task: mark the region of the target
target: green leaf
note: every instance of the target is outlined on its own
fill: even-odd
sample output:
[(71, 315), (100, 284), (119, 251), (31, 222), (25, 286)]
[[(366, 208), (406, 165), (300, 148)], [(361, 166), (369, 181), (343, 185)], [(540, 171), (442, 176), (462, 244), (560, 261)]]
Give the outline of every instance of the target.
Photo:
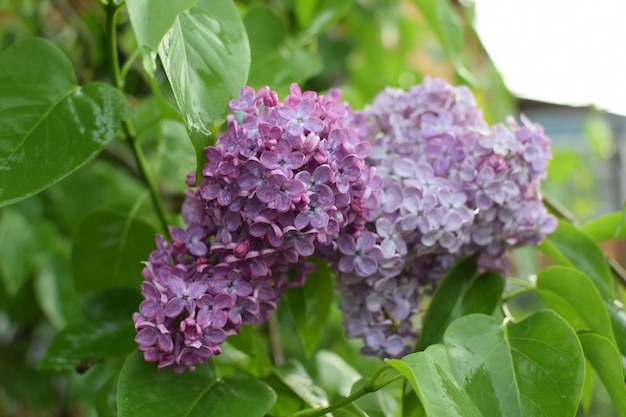
[(238, 12), (231, 0), (198, 0), (192, 7), (179, 14), (161, 43), (158, 52), (191, 138), (206, 138), (212, 134), (211, 124), (221, 120), (228, 111), (227, 104), (230, 99), (237, 96), (240, 89), (246, 81), (250, 65), (250, 53), (246, 32)]
[(95, 211), (85, 217), (80, 224), (77, 230), (72, 251), (72, 267), (76, 288), (79, 293), (90, 293), (114, 287), (125, 287), (138, 289), (143, 279), (141, 274), (142, 266), (141, 262), (147, 259), (150, 252), (155, 249), (154, 237), (155, 231), (146, 223), (134, 217), (135, 213), (131, 211), (125, 215), (107, 211)]
[(335, 393), (345, 397), (349, 395), (355, 382), (361, 379), (361, 375), (349, 364), (345, 360), (335, 353), (327, 350), (322, 350), (317, 353), (315, 357), (317, 373), (320, 384), (328, 393)]
[(504, 287), (504, 280), (496, 273), (487, 273), (476, 276), (476, 260), (473, 256), (461, 261), (451, 268), (437, 288), (433, 296), (425, 316), (422, 330), (416, 347), (416, 351), (424, 350), (429, 345), (440, 342), (448, 324), (457, 318), (470, 313), (478, 313), (491, 314), (499, 304)]
[(273, 90), (284, 91), (293, 83), (301, 83), (318, 74), (322, 69), (322, 63), (319, 55), (312, 53), (298, 45), (287, 33), (280, 17), (273, 12), (268, 6), (258, 5), (250, 9), (244, 18), (244, 23), (249, 36), (252, 61), (248, 83), (256, 88), (266, 85), (271, 85)]
[(318, 386), (315, 383), (301, 363), (295, 360), (291, 360), (287, 364), (274, 368), (273, 373), (287, 386), (307, 404), (313, 408), (324, 407), (328, 406), (328, 400), (325, 392)]
[(128, 116), (128, 105), (122, 93), (109, 85), (98, 83), (89, 83), (82, 87), (78, 85), (70, 62), (59, 49), (49, 42), (38, 38), (31, 38), (13, 45), (0, 54), (0, 130), (2, 134), (0, 141), (0, 206), (10, 204), (39, 192), (65, 177), (96, 157), (111, 141), (116, 135), (120, 122)]
[(9, 296), (15, 296), (29, 276), (33, 272), (34, 264), (34, 253), (39, 247), (36, 235), (33, 229), (24, 215), (12, 207), (8, 207), (0, 210), (0, 275), (3, 281), (6, 291)]
[(138, 46), (143, 58), (143, 63), (144, 67), (149, 74), (153, 75), (156, 69), (155, 61), (159, 45), (165, 35), (172, 27), (178, 15), (193, 6), (198, 0), (180, 0), (176, 1), (166, 0), (126, 0), (127, 9), (133, 30), (137, 39)]
[(624, 382), (624, 374), (620, 356), (614, 344), (607, 338), (601, 335), (593, 333), (583, 333), (578, 335), (585, 354), (585, 355), (598, 374), (603, 384), (607, 390), (616, 409), (620, 417), (626, 416), (626, 386)]
[(273, 390), (261, 381), (243, 374), (235, 374), (217, 379), (210, 363), (199, 367), (193, 372), (177, 374), (168, 369), (158, 370), (156, 365), (144, 361), (141, 353), (135, 352), (128, 357), (120, 373), (117, 396), (118, 397), (118, 417), (262, 417), (269, 411), (276, 400), (276, 396)]
[(580, 230), (586, 234), (595, 242), (599, 242), (616, 239), (622, 239), (626, 238), (626, 230), (623, 226), (625, 216), (623, 211), (619, 211), (606, 214), (590, 220), (580, 227)]
[(604, 299), (609, 300), (613, 300), (612, 279), (606, 259), (601, 249), (584, 233), (568, 222), (560, 220), (556, 230), (545, 239), (538, 247), (554, 261), (562, 265), (575, 267), (590, 277)]
[(470, 71), (465, 67), (465, 63), (463, 47), (464, 43), (464, 23), (460, 17), (455, 12), (448, 1), (434, 0), (413, 0), (418, 7), (431, 27), (448, 58), (452, 63), (459, 77), (465, 82), (469, 84), (475, 83), (474, 78)]
[(575, 331), (589, 331), (600, 334), (610, 340), (614, 340), (610, 319), (601, 296), (591, 279), (581, 272), (573, 268), (554, 266), (542, 270), (537, 277), (536, 291), (542, 298), (546, 306), (553, 310), (569, 323)]
[(533, 314), (519, 323), (500, 322), (489, 316), (474, 314), (462, 317), (451, 324), (445, 334), (444, 344), (432, 345), (424, 351), (409, 355), (401, 360), (392, 360), (388, 363), (398, 370), (407, 378), (418, 395), (428, 415), (440, 417), (455, 416), (471, 417), (476, 416), (574, 416), (580, 399), (584, 377), (584, 356), (577, 336), (563, 319), (550, 310)]
[(303, 343), (307, 356), (312, 355), (315, 351), (322, 335), (325, 330), (325, 326), (328, 320), (333, 294), (333, 280), (332, 275), (327, 264), (322, 262), (316, 262), (317, 270), (316, 272), (307, 276), (307, 280), (304, 286), (291, 289), (283, 295), (297, 325), (296, 329)]
[(75, 314), (79, 309), (78, 297), (74, 288), (71, 272), (71, 266), (69, 260), (59, 256), (49, 256), (42, 259), (41, 263), (37, 267), (34, 282), (34, 288), (38, 303), (47, 318), (53, 325), (57, 329), (62, 329)]
[[(342, 19), (351, 9), (354, 3), (354, 0), (322, 0), (321, 4), (317, 5), (314, 15), (305, 25), (301, 23), (301, 27), (306, 29), (299, 34), (299, 38), (304, 39), (311, 38), (320, 34)], [(301, 0), (300, 3), (307, 3), (308, 0)]]
[(136, 345), (134, 341), (135, 331), (131, 315), (138, 307), (142, 299), (138, 292), (125, 289), (115, 289), (100, 293), (86, 301), (83, 307), (83, 314), (75, 316), (64, 329), (56, 334), (39, 366), (40, 369), (52, 369), (56, 370), (73, 369), (83, 364), (91, 364), (107, 358), (124, 355), (136, 349)]
[(318, 0), (295, 0), (293, 7), (298, 23), (302, 28), (306, 28), (311, 21), (315, 13), (317, 6)]
[(621, 354), (626, 356), (626, 313), (624, 310), (623, 305), (617, 301), (609, 302), (608, 300), (605, 304), (612, 326), (615, 337), (616, 344)]

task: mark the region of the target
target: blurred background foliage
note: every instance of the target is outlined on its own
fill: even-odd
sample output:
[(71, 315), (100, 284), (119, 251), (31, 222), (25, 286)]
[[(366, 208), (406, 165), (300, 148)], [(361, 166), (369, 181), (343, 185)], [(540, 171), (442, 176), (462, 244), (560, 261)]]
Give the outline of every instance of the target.
[[(147, 257), (159, 224), (125, 143), (117, 140), (89, 165), (36, 196), (0, 210), (0, 416), (115, 416), (115, 383), (124, 355), (78, 363), (57, 363), (44, 357), (55, 333), (96, 320), (111, 325), (123, 352), (134, 350), (132, 335), (127, 333), (131, 312), (120, 308), (118, 317), (100, 317), (96, 301), (80, 289), (85, 275), (102, 276), (102, 264), (80, 258), (83, 252), (116, 250), (120, 243), (116, 239), (131, 239), (136, 253)], [(317, 92), (339, 87), (346, 102), (359, 110), (386, 86), (407, 88), (428, 76), (439, 77), (456, 84), (467, 84), (474, 92), (488, 122), (502, 122), (507, 115), (517, 113), (517, 104), (482, 46), (474, 28), (472, 3), (463, 1), (415, 0), (240, 0), (235, 2), (249, 35), (252, 63), (248, 83), (257, 88), (266, 84), (283, 96), (293, 81)], [(180, 116), (174, 109), (172, 95), (162, 70), (158, 69), (153, 81), (143, 70), (127, 15), (123, 11), (119, 18), (119, 48), (126, 75), (126, 92), (133, 108), (133, 122), (157, 179), (173, 225), (183, 197), (185, 175), (195, 169), (195, 155)], [(81, 84), (92, 80), (111, 82), (104, 50), (105, 13), (99, 0), (0, 0), (0, 50), (22, 39), (39, 35), (53, 42), (71, 59)], [(323, 334), (313, 335), (326, 350), (311, 358), (296, 335), (282, 334), (285, 352), (305, 363), (309, 372), (331, 388), (338, 383), (319, 365), (345, 366), (342, 357), (364, 376), (380, 364), (355, 356), (356, 347), (343, 336), (338, 309), (332, 307), (329, 326)], [(556, 148), (547, 188), (583, 218), (597, 214), (593, 169), (583, 163), (587, 150)], [(251, 328), (229, 341), (228, 353), (215, 359), (224, 373), (235, 362), (232, 356), (248, 355), (250, 372), (263, 375), (270, 345)], [(614, 154), (613, 134), (603, 114), (595, 113), (585, 120), (584, 128), (592, 156), (600, 162)], [(392, 407), (383, 392), (363, 399), (369, 408)], [(110, 223), (124, 228), (123, 238), (97, 228), (103, 215)], [(278, 320), (285, 324), (297, 319), (280, 308)], [(141, 264), (133, 266), (139, 290)], [(97, 246), (108, 236), (110, 248)], [(287, 413), (291, 406), (288, 401), (279, 405)], [(121, 296), (122, 301), (137, 296), (136, 292)]]

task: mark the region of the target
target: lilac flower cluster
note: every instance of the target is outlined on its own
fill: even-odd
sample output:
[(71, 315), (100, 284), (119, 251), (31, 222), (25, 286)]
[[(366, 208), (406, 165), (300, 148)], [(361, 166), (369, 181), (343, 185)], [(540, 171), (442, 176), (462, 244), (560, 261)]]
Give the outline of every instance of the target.
[(428, 291), (456, 260), (479, 252), (479, 267), (489, 270), (503, 270), (506, 266), (505, 249), (539, 242), (557, 226), (555, 218), (547, 214), (541, 200), (539, 185), (545, 176), (550, 142), (540, 127), (523, 118), (523, 126), (510, 119), (506, 125), (488, 126), (467, 87), (453, 87), (438, 79), (426, 79), (423, 84), (415, 86), (408, 91), (388, 89), (380, 93), (369, 107), (352, 115), (352, 121), (358, 129), (360, 138), (373, 144), (368, 161), (384, 179), (377, 206), (363, 232), (344, 229), (338, 239), (338, 252), (334, 264), (338, 277), (338, 289), (343, 298), (340, 306), (344, 315), (344, 326), (349, 336), (364, 339), (363, 354), (397, 358), (410, 352), (418, 335), (413, 322), (419, 313), (418, 303), (423, 292)]
[[(159, 362), (159, 367), (172, 366), (178, 373), (221, 352), (220, 346), (228, 335), (237, 334), (243, 324), (262, 323), (276, 307), (285, 288), (302, 285), (310, 266), (304, 259), (314, 254), (326, 256), (335, 252), (340, 230), (359, 235), (377, 204), (377, 191), (383, 182), (364, 162), (372, 146), (361, 139), (347, 123), (348, 111), (339, 102), (339, 92), (332, 91), (325, 97), (309, 91), (303, 93), (295, 83), (282, 104), (275, 93), (264, 87), (257, 92), (249, 87), (242, 88), (239, 99), (229, 102), (228, 129), (217, 138), (216, 145), (204, 149), (207, 161), (202, 170), (202, 179), (196, 190), (189, 190), (182, 211), (185, 228), (170, 228), (171, 243), (157, 236), (157, 249), (151, 253), (143, 271), (142, 293), (145, 299), (133, 317), (137, 331), (136, 340), (146, 361)], [(192, 188), (195, 179), (191, 174), (187, 181)]]

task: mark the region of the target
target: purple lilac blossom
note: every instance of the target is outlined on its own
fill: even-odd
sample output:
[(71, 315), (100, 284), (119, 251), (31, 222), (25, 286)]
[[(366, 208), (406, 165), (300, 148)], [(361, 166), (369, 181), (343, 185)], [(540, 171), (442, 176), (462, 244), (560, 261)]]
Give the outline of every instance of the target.
[[(426, 78), (423, 83), (408, 90), (386, 89), (364, 110), (350, 115), (360, 138), (372, 147), (367, 161), (381, 175), (384, 186), (363, 231), (343, 229), (338, 239), (339, 249), (333, 260), (344, 319), (344, 326), (348, 336), (362, 338), (364, 345), (362, 352), (369, 356), (399, 357), (411, 352), (419, 333), (415, 329), (420, 313), (419, 298), (432, 290), (448, 268), (462, 257), (478, 253), (480, 269), (503, 272), (507, 265), (505, 251), (518, 246), (538, 243), (556, 228), (556, 219), (548, 214), (541, 201), (540, 182), (545, 176), (550, 144), (541, 127), (522, 117), (522, 126), (510, 118), (507, 123), (490, 127), (485, 123), (470, 91), (465, 87), (454, 87), (441, 80)], [(349, 172), (350, 163), (343, 171)]]
[[(144, 264), (142, 292), (145, 298), (133, 318), (137, 332), (136, 341), (146, 361), (157, 362), (159, 368), (170, 366), (178, 373), (222, 352), (221, 345), (228, 335), (237, 334), (243, 325), (262, 323), (277, 306), (282, 294), (287, 288), (301, 286), (311, 269), (305, 258), (312, 255), (323, 257), (338, 252), (339, 231), (346, 230), (355, 235), (360, 235), (378, 203), (376, 198), (383, 181), (364, 162), (371, 148), (348, 124), (349, 113), (339, 99), (339, 91), (331, 90), (325, 97), (309, 91), (303, 93), (295, 83), (283, 103), (267, 86), (256, 92), (250, 87), (242, 88), (239, 98), (229, 103), (228, 129), (218, 137), (215, 145), (204, 149), (207, 161), (202, 170), (202, 178), (196, 188), (194, 175), (187, 176), (188, 191), (181, 211), (185, 226), (170, 228), (171, 243), (157, 235), (157, 248)], [(373, 238), (365, 234), (355, 239), (343, 250), (353, 254), (353, 268), (367, 275), (377, 268), (376, 260), (381, 256)], [(398, 341), (378, 342), (377, 333), (370, 336), (374, 350), (397, 352)]]

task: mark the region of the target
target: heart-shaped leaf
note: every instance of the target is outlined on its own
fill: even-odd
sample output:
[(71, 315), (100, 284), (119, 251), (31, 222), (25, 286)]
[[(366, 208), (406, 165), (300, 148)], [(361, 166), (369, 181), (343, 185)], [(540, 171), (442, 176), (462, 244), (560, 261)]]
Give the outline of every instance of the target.
[(168, 369), (158, 370), (155, 364), (145, 362), (140, 352), (135, 352), (128, 357), (120, 373), (117, 392), (119, 417), (262, 417), (270, 410), (276, 399), (275, 391), (259, 380), (246, 375), (234, 374), (218, 379), (210, 363), (199, 367), (193, 372), (177, 374)]
[(421, 400), (427, 415), (441, 417), (454, 416), (471, 417), (504, 415), (524, 417), (543, 416), (575, 416), (584, 380), (584, 357), (578, 338), (565, 321), (552, 311), (543, 311), (534, 314), (519, 323), (505, 322), (501, 323), (492, 317), (476, 314), (465, 316), (453, 322), (445, 333), (444, 344), (433, 345), (424, 351), (409, 355), (401, 360), (392, 360), (388, 363), (401, 372), (409, 381)]
[(50, 186), (93, 159), (107, 146), (116, 135), (120, 122), (128, 116), (128, 105), (122, 93), (109, 85), (98, 83), (90, 83), (80, 87), (77, 83), (72, 65), (59, 49), (49, 42), (38, 38), (31, 38), (13, 45), (0, 54), (0, 130), (2, 134), (0, 141), (0, 206), (12, 203), (32, 195)]

